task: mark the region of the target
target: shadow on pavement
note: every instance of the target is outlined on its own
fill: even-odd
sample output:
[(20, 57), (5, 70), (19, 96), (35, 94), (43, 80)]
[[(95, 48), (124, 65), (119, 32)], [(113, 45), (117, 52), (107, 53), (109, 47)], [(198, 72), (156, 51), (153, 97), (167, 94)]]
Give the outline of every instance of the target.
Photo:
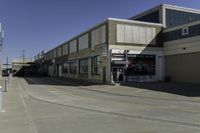
[(196, 84), (180, 83), (135, 83), (131, 84), (125, 83), (123, 84), (122, 82), (121, 86), (135, 87), (137, 88), (149, 90), (162, 92), (167, 93), (178, 95), (180, 95), (190, 97), (199, 97), (200, 95), (200, 84)]
[(66, 78), (52, 77), (26, 77), (27, 78), (23, 78), (27, 81), (28, 84), (33, 85), (48, 85), (63, 86), (86, 86), (99, 85), (103, 85), (99, 83), (93, 83), (85, 81), (75, 80)]
[[(153, 91), (157, 91), (167, 93), (184, 96), (191, 97), (200, 97), (200, 84), (196, 84), (178, 83), (165, 83), (161, 82), (159, 83), (155, 82), (157, 83), (121, 83), (120, 85), (123, 90), (123, 86), (126, 87), (133, 87), (141, 89), (149, 90)], [(25, 78), (25, 79), (29, 85), (46, 85), (65, 86), (87, 86), (100, 85), (104, 85), (106, 84), (94, 83), (93, 83), (85, 81), (75, 80), (66, 78), (62, 78), (54, 77), (55, 78), (49, 77), (41, 77), (37, 78), (33, 77), (31, 77)]]

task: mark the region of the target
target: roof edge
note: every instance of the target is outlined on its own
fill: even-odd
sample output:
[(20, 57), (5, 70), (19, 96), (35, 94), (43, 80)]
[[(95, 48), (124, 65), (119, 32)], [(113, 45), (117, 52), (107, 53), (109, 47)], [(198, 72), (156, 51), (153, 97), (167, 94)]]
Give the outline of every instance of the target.
[(165, 8), (172, 9), (180, 11), (191, 12), (192, 13), (196, 13), (200, 14), (200, 10), (199, 9), (195, 9), (186, 7), (173, 5), (167, 4), (163, 4), (165, 3), (159, 5), (144, 11), (132, 17), (128, 18), (129, 19), (135, 19), (139, 17), (143, 16), (156, 10), (159, 10), (161, 8)]
[(110, 21), (125, 22), (129, 23), (140, 24), (145, 25), (154, 26), (163, 27), (163, 24), (159, 23), (157, 23), (146, 22), (140, 21), (130, 20), (124, 19), (112, 18), (108, 18), (109, 22)]

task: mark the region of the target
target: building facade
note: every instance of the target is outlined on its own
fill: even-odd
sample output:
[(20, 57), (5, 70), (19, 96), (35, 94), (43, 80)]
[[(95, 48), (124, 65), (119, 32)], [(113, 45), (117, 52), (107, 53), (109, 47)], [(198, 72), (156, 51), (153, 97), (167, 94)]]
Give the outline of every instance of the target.
[[(50, 50), (40, 57), (36, 59), (37, 64), (40, 64), (42, 71), (48, 75), (89, 81), (110, 83), (115, 82), (145, 82), (164, 81), (168, 76), (172, 81), (183, 82), (189, 82), (200, 83), (197, 74), (192, 80), (186, 80), (191, 77), (183, 71), (187, 71), (187, 65), (192, 65), (196, 62), (191, 59), (198, 59), (200, 49), (195, 48), (200, 46), (198, 44), (199, 31), (197, 30), (200, 11), (193, 9), (174, 6), (164, 4), (149, 10), (129, 19), (120, 19), (110, 18), (64, 43), (55, 48)], [(180, 59), (183, 60), (179, 65), (180, 71), (173, 69), (176, 65), (176, 60)], [(185, 58), (187, 58), (187, 62), (183, 62)], [(180, 72), (185, 74), (178, 76)], [(184, 52), (178, 50), (180, 47)], [(196, 68), (199, 73), (197, 64)], [(182, 43), (184, 39), (186, 43)], [(178, 20), (177, 17), (181, 17)], [(198, 38), (195, 41), (194, 38)]]

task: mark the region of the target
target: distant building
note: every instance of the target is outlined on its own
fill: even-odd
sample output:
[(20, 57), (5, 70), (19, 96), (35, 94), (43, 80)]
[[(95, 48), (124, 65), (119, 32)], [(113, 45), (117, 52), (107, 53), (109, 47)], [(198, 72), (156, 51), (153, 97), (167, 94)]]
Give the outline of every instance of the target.
[(12, 62), (12, 67), (13, 75), (15, 75), (19, 73), (21, 74), (23, 72), (21, 72), (23, 68), (24, 67), (28, 67), (34, 64), (33, 60), (28, 58), (24, 59), (20, 59), (22, 58), (18, 59), (14, 59)]
[(12, 73), (12, 65), (7, 65), (3, 64), (2, 67), (2, 76), (7, 76)]
[(105, 21), (74, 37), (66, 42), (47, 52), (42, 56), (36, 56), (37, 58), (35, 62), (42, 68), (43, 72), (50, 76), (66, 77), (69, 78), (89, 81), (110, 83), (115, 82), (149, 82), (169, 80), (177, 82), (181, 82), (200, 83), (199, 77), (200, 73), (200, 64), (199, 60), (200, 56), (200, 10), (193, 9), (163, 4), (128, 19), (121, 19), (109, 18)]

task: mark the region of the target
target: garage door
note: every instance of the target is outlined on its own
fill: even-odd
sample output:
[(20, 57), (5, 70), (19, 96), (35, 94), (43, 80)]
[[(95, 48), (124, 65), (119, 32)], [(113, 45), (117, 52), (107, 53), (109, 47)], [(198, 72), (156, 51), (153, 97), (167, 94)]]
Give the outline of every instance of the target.
[(165, 72), (166, 76), (170, 76), (171, 80), (177, 82), (181, 82), (196, 83), (200, 83), (200, 53), (190, 53), (192, 54), (188, 54), (176, 55), (166, 56), (165, 61)]

